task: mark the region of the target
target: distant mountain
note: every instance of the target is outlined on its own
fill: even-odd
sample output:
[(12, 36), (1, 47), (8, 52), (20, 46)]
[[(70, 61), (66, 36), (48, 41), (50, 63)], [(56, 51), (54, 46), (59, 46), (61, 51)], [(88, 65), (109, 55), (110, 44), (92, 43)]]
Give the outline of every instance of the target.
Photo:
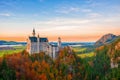
[(9, 41), (0, 40), (0, 45), (21, 45), (19, 44), (23, 45), (26, 45), (26, 42), (21, 42)]
[[(93, 46), (94, 44), (94, 42), (62, 42), (62, 46), (76, 46), (80, 45), (83, 46)], [(8, 41), (0, 40), (0, 45), (21, 45), (19, 44), (24, 45), (28, 44), (26, 42), (22, 42)], [(48, 42), (51, 44), (57, 45), (59, 43), (55, 42)]]
[(103, 36), (97, 41), (96, 40), (95, 46), (98, 47), (103, 45), (108, 44), (115, 40), (118, 36), (117, 36), (113, 34), (109, 34), (111, 33), (107, 34)]
[[(94, 46), (94, 42), (62, 42), (62, 46), (75, 46), (73, 47), (78, 46)], [(50, 44), (57, 45), (59, 43), (55, 42), (50, 42)]]

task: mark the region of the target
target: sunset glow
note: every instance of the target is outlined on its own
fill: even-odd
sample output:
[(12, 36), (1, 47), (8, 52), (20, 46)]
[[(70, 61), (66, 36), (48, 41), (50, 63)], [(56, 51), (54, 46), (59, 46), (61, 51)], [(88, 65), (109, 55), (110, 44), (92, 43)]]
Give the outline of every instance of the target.
[(60, 37), (62, 38), (62, 41), (72, 41), (72, 42), (76, 41), (80, 42), (79, 41), (85, 42), (94, 41), (98, 40), (101, 36), (105, 34), (112, 33), (116, 35), (120, 35), (120, 0), (28, 0), (0, 0), (0, 40), (15, 41), (26, 41), (28, 37), (28, 36), (32, 35), (32, 31), (34, 27), (36, 31), (36, 37), (38, 34), (42, 37), (48, 37), (50, 41), (57, 41), (57, 38)]

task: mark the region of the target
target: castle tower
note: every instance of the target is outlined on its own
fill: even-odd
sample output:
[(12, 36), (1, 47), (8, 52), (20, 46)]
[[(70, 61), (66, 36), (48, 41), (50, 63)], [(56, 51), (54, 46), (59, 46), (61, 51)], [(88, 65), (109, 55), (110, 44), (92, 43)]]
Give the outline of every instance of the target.
[(61, 46), (61, 39), (62, 38), (58, 37), (58, 47), (60, 50)]
[(40, 52), (40, 51), (39, 47), (40, 43), (39, 35), (38, 33), (37, 42), (37, 50), (39, 54)]
[(35, 30), (33, 27), (33, 33), (32, 33), (35, 38), (35, 33), (36, 35)]

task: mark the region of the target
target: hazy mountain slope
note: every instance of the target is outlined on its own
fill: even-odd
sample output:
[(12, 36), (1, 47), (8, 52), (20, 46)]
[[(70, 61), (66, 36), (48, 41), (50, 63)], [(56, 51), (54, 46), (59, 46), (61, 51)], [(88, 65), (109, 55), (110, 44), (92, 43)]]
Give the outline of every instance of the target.
[(96, 40), (95, 46), (98, 47), (109, 43), (113, 41), (117, 38), (117, 36), (113, 34), (105, 34), (107, 35), (103, 35), (97, 42)]

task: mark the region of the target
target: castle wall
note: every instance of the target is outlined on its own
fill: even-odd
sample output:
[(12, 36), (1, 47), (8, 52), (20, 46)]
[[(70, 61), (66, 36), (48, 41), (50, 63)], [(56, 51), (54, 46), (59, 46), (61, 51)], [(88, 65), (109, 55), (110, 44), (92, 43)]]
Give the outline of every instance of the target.
[[(27, 52), (29, 52), (30, 54), (34, 54), (35, 53), (45, 52), (45, 54), (49, 55), (50, 57), (52, 57), (54, 60), (58, 55), (59, 50), (61, 48), (61, 38), (60, 37), (58, 38), (58, 46), (53, 46), (48, 43), (48, 39), (47, 38), (43, 38), (43, 40), (42, 40), (42, 38), (40, 39), (39, 34), (38, 37), (35, 36), (35, 29), (33, 29), (33, 36), (28, 38), (28, 40), (27, 40), (27, 49), (26, 50), (27, 50)], [(39, 40), (41, 40), (39, 41)], [(37, 41), (38, 41), (38, 42)], [(41, 42), (40, 42), (41, 41)], [(43, 42), (42, 42), (43, 41)]]
[(58, 51), (59, 51), (58, 47), (54, 46), (51, 48), (53, 49), (52, 53), (53, 55), (53, 59), (55, 59), (58, 55)]
[(58, 46), (53, 46), (51, 45), (47, 42), (31, 42), (29, 39), (27, 42), (27, 51), (31, 54), (43, 52), (46, 52), (44, 53), (50, 56), (50, 57), (54, 59), (58, 56), (59, 48)]
[(52, 47), (53, 46), (49, 45), (48, 54), (50, 57), (53, 57), (53, 52)]
[(39, 48), (40, 52), (44, 52), (49, 51), (47, 50), (49, 45), (48, 46), (48, 42), (40, 42), (39, 44)]
[[(39, 42), (39, 45), (38, 42), (28, 42), (27, 45), (27, 47), (29, 47), (27, 50), (30, 54), (42, 52), (46, 52), (44, 53), (46, 54), (53, 58), (54, 60), (58, 55), (59, 48), (57, 46), (53, 46), (51, 45), (47, 42)], [(38, 52), (38, 50), (39, 50), (39, 51)]]
[(38, 47), (37, 49), (37, 42), (31, 42), (31, 49), (30, 53), (33, 54), (33, 53), (37, 53), (38, 49), (37, 51)]

